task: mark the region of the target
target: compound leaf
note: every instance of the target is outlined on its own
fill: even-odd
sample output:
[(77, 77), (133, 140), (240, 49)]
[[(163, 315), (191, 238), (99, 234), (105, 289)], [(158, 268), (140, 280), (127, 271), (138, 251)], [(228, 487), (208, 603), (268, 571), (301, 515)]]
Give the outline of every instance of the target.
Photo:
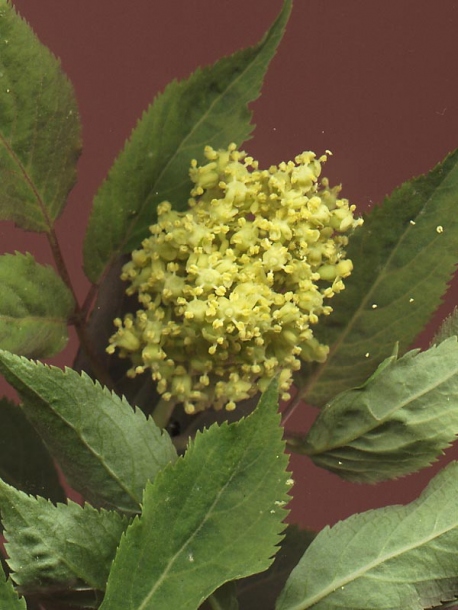
[(49, 450), (62, 469), (70, 485), (94, 505), (115, 508), (130, 513), (139, 512), (143, 490), (147, 480), (153, 480), (157, 473), (176, 457), (176, 452), (168, 435), (160, 430), (151, 419), (146, 419), (141, 411), (132, 409), (127, 402), (91, 380), (85, 373), (81, 375), (70, 369), (63, 370), (19, 357), (4, 351), (0, 351), (0, 371), (11, 385), (18, 391), (23, 399), (22, 409), (45, 442)]
[(458, 187), (458, 151), (455, 151), (429, 173), (404, 184), (365, 217), (364, 225), (355, 232), (350, 241), (348, 255), (354, 262), (354, 274), (346, 281), (347, 289), (338, 296), (333, 304), (334, 312), (324, 323), (317, 326), (316, 333), (320, 340), (332, 347), (327, 361), (307, 379), (310, 370), (304, 370), (301, 382), (305, 384), (303, 391), (308, 402), (321, 407), (338, 393), (358, 385), (368, 378), (381, 362), (390, 355), (393, 345), (398, 341), (400, 353), (404, 353), (439, 305), (455, 269), (458, 246), (458, 217), (456, 210)]
[(17, 354), (35, 358), (52, 356), (62, 350), (68, 340), (67, 325), (74, 308), (73, 298), (69, 290), (51, 267), (38, 264), (30, 254), (15, 253), (0, 256), (0, 348)]
[(97, 510), (87, 504), (83, 507), (73, 502), (55, 505), (41, 497), (34, 497), (17, 490), (0, 480), (0, 508), (8, 558), (7, 562), (12, 571), (11, 578), (21, 587), (21, 591), (46, 589), (48, 587), (61, 587), (85, 584), (95, 589), (104, 590), (111, 564), (121, 536), (128, 524), (127, 518), (113, 511)]
[(452, 337), (422, 353), (415, 350), (408, 352), (399, 360), (394, 356), (383, 363), (372, 377), (362, 386), (340, 394), (323, 409), (305, 438), (296, 440), (295, 450), (309, 454), (315, 463), (351, 481), (372, 483), (405, 475), (427, 467), (454, 441), (458, 432), (458, 345), (456, 337)]
[(287, 463), (277, 409), (278, 401), (277, 384), (271, 384), (253, 414), (233, 424), (214, 425), (196, 436), (184, 456), (161, 472), (145, 490), (142, 515), (134, 520), (123, 537), (111, 571), (101, 610), (168, 610), (172, 608), (195, 610), (214, 591), (224, 583), (267, 569), (281, 539), (282, 522), (287, 513), (283, 507), (287, 500)]
[(133, 251), (148, 234), (148, 227), (154, 223), (158, 203), (168, 199), (176, 209), (184, 209), (188, 202), (191, 185), (188, 174), (191, 158), (202, 160), (205, 145), (221, 148), (232, 142), (239, 144), (248, 138), (253, 128), (247, 104), (258, 97), (266, 69), (279, 43), (291, 9), (291, 0), (285, 0), (283, 8), (272, 27), (258, 44), (217, 61), (213, 66), (199, 69), (185, 81), (173, 81), (145, 112), (96, 195), (84, 245), (84, 267), (89, 280), (98, 283), (106, 270), (122, 253)]
[(0, 1), (0, 219), (14, 221), (20, 228), (49, 233), (66, 202), (67, 196), (76, 179), (76, 164), (80, 151), (80, 123), (73, 88), (61, 70), (59, 62), (44, 45), (40, 43), (25, 21), (21, 19), (10, 2), (6, 0)]
[(327, 527), (318, 534), (294, 570), (277, 602), (276, 610), (368, 610), (419, 610), (435, 607), (458, 596), (458, 563), (455, 558), (458, 541), (458, 512), (455, 507), (458, 490), (458, 463), (454, 462), (435, 477), (417, 500), (405, 506), (391, 506), (354, 515), (331, 528)]

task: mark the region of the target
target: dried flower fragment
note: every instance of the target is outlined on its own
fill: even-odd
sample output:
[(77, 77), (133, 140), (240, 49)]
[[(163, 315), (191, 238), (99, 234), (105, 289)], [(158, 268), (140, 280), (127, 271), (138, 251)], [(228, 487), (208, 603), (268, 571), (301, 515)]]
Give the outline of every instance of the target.
[(110, 341), (109, 352), (119, 349), (120, 356), (132, 359), (131, 376), (150, 371), (164, 399), (183, 404), (188, 414), (208, 408), (233, 410), (237, 403), (265, 389), (274, 375), (278, 374), (283, 397), (287, 399), (293, 372), (300, 368), (301, 361), (325, 361), (329, 349), (313, 336), (312, 326), (333, 310), (325, 301), (344, 289), (343, 279), (352, 272), (352, 264), (343, 251), (349, 240), (345, 234), (363, 222), (353, 217), (354, 207), (338, 197), (340, 187), (330, 188), (327, 179), (318, 180), (326, 155), (317, 159), (313, 152), (304, 152), (292, 161), (260, 171), (256, 161), (231, 145), (225, 151), (205, 147), (206, 164), (201, 166), (192, 160), (190, 175), (193, 185), (188, 211), (176, 212), (168, 201), (158, 205), (158, 222), (150, 227), (151, 234), (123, 268), (122, 278), (130, 283), (126, 293), (137, 296), (142, 309), (114, 322), (118, 329)]

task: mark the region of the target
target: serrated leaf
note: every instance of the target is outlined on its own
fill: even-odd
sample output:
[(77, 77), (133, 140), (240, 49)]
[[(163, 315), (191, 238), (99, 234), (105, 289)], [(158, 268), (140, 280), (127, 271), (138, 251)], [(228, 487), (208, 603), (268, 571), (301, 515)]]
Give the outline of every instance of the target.
[(455, 269), (458, 247), (458, 217), (456, 210), (458, 191), (458, 151), (455, 151), (429, 173), (404, 184), (365, 217), (364, 225), (355, 232), (348, 247), (348, 257), (354, 261), (354, 272), (346, 281), (346, 290), (333, 300), (334, 313), (315, 329), (319, 340), (331, 346), (329, 357), (309, 378), (304, 380), (307, 401), (316, 406), (322, 406), (337, 394), (363, 382), (390, 353), (395, 342), (399, 342), (401, 355), (407, 349), (438, 306)]
[(340, 394), (323, 409), (306, 436), (293, 442), (294, 450), (306, 453), (316, 464), (333, 472), (345, 479), (357, 482), (373, 483), (402, 476), (429, 466), (455, 439), (458, 432), (458, 344), (455, 336), (422, 353), (417, 350), (410, 351), (397, 361), (394, 356), (385, 362), (364, 385)]
[(96, 195), (84, 244), (84, 266), (86, 274), (91, 281), (98, 284), (104, 272), (120, 254), (133, 251), (148, 234), (148, 227), (155, 222), (157, 204), (165, 200), (170, 200), (175, 209), (184, 209), (190, 196), (191, 184), (188, 174), (191, 158), (203, 159), (203, 149), (207, 144), (217, 148), (225, 147), (232, 142), (240, 144), (248, 138), (254, 126), (250, 124), (251, 114), (246, 105), (258, 97), (266, 69), (276, 50), (291, 10), (291, 0), (285, 0), (283, 8), (272, 27), (258, 44), (220, 60), (212, 66), (197, 70), (186, 80), (169, 84), (144, 114)]
[(19, 406), (3, 397), (0, 401), (0, 478), (25, 492), (44, 496), (55, 502), (65, 500), (65, 495), (59, 482), (56, 470), (48, 451), (35, 430), (26, 418)]
[(431, 344), (432, 345), (438, 344), (450, 337), (454, 336), (458, 336), (458, 309), (456, 306), (452, 313), (444, 319), (442, 323), (432, 339)]
[(455, 558), (458, 541), (458, 512), (455, 507), (458, 490), (458, 463), (454, 462), (435, 477), (417, 500), (405, 506), (391, 506), (354, 515), (331, 528), (327, 527), (318, 534), (291, 575), (276, 605), (276, 610), (369, 610), (421, 610), (438, 606), (443, 602), (453, 600), (458, 594), (458, 563)]
[(23, 229), (49, 232), (66, 203), (67, 196), (76, 179), (76, 164), (80, 151), (80, 126), (75, 98), (72, 86), (61, 70), (59, 62), (35, 36), (25, 21), (21, 19), (10, 2), (6, 0), (0, 0), (0, 219), (13, 221)]
[(27, 610), (27, 606), (24, 598), (19, 598), (15, 590), (11, 581), (5, 577), (3, 570), (0, 570), (0, 610)]
[(291, 572), (315, 537), (315, 533), (304, 530), (300, 530), (297, 526), (289, 525), (285, 532), (285, 537), (281, 543), (281, 547), (277, 554), (273, 563), (268, 570), (237, 582), (237, 597), (239, 601), (240, 610), (273, 610), (275, 601), (282, 590)]
[(268, 568), (281, 540), (282, 522), (287, 513), (282, 507), (287, 501), (287, 462), (279, 424), (277, 384), (272, 383), (251, 415), (233, 424), (216, 425), (197, 435), (184, 456), (159, 474), (153, 484), (148, 484), (144, 495), (142, 516), (136, 518), (123, 537), (111, 571), (101, 610), (168, 610), (172, 608), (194, 610), (216, 589), (226, 582), (253, 574)]
[(38, 264), (30, 254), (15, 253), (0, 256), (0, 348), (31, 357), (47, 357), (55, 354), (62, 350), (68, 340), (67, 324), (74, 307), (73, 298), (69, 290), (51, 267)]
[(121, 537), (128, 524), (127, 518), (113, 511), (97, 510), (87, 504), (83, 507), (73, 502), (55, 505), (39, 496), (35, 498), (15, 489), (0, 480), (0, 512), (6, 540), (5, 548), (8, 554), (7, 562), (12, 572), (11, 577), (22, 591), (52, 588), (85, 584), (95, 589), (104, 590), (111, 564)]
[(127, 402), (94, 382), (85, 374), (80, 375), (68, 368), (64, 371), (22, 358), (0, 350), (0, 371), (11, 385), (20, 393), (24, 401), (22, 407), (27, 417), (36, 429), (61, 467), (69, 484), (95, 506), (111, 507), (130, 513), (139, 511), (143, 490), (147, 481), (151, 480), (170, 462), (176, 460), (176, 452), (169, 437), (139, 410), (133, 410)]

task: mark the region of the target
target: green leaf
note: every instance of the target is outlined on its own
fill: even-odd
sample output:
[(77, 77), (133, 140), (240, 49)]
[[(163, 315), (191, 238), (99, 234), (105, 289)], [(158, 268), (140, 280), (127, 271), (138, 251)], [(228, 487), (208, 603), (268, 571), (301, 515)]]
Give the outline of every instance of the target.
[(297, 438), (292, 447), (296, 451), (305, 453), (311, 457), (315, 463), (351, 481), (373, 483), (402, 476), (429, 466), (455, 439), (458, 432), (458, 344), (455, 336), (420, 354), (417, 350), (410, 351), (397, 361), (394, 356), (385, 362), (364, 385), (340, 394), (323, 409), (304, 439)]
[(280, 549), (277, 554), (273, 563), (268, 570), (237, 582), (237, 595), (239, 602), (240, 610), (266, 610), (273, 609), (275, 600), (282, 590), (292, 570), (296, 565), (315, 536), (311, 531), (301, 530), (296, 526), (290, 524), (285, 532), (285, 537), (282, 541)]
[(128, 524), (127, 518), (113, 511), (98, 511), (87, 504), (83, 507), (71, 501), (67, 504), (53, 504), (41, 497), (36, 498), (19, 491), (0, 480), (0, 511), (7, 541), (5, 548), (8, 554), (7, 562), (12, 572), (11, 577), (22, 591), (45, 589), (59, 585), (71, 587), (77, 584), (86, 584), (95, 589), (104, 590), (108, 577), (109, 570), (121, 537)]
[(191, 158), (203, 159), (203, 149), (207, 144), (217, 148), (225, 147), (232, 142), (240, 144), (248, 138), (253, 128), (247, 104), (258, 97), (266, 69), (278, 45), (291, 10), (291, 0), (285, 0), (283, 8), (272, 27), (258, 44), (220, 60), (212, 66), (197, 70), (187, 80), (170, 83), (144, 114), (96, 195), (84, 245), (84, 268), (89, 280), (98, 283), (106, 270), (122, 253), (133, 251), (148, 234), (148, 227), (155, 222), (157, 204), (168, 199), (176, 209), (183, 209), (187, 206), (191, 184), (188, 174)]
[(216, 425), (197, 435), (185, 455), (158, 475), (153, 484), (148, 484), (144, 494), (142, 515), (134, 520), (123, 537), (110, 574), (105, 597), (100, 610), (168, 610), (172, 608), (194, 610), (214, 591), (224, 583), (267, 569), (281, 539), (282, 521), (287, 514), (283, 507), (287, 500), (287, 463), (277, 409), (278, 401), (277, 384), (271, 384), (254, 412), (249, 416), (233, 424)]
[(45, 496), (53, 501), (65, 501), (65, 495), (59, 481), (55, 467), (47, 449), (31, 424), (27, 420), (19, 406), (2, 397), (0, 404), (0, 477), (8, 483), (26, 492)]
[(354, 263), (353, 275), (346, 281), (346, 290), (333, 300), (334, 313), (323, 323), (317, 326), (316, 333), (320, 340), (332, 347), (326, 362), (307, 379), (303, 379), (307, 401), (316, 406), (322, 406), (337, 394), (362, 383), (390, 353), (395, 342), (399, 342), (401, 354), (405, 352), (438, 306), (455, 269), (458, 247), (458, 217), (456, 210), (458, 187), (458, 151), (455, 151), (429, 173), (402, 185), (380, 206), (376, 207), (366, 216), (364, 225), (356, 231), (349, 241), (348, 256)]
[(4, 576), (3, 570), (0, 570), (0, 610), (27, 610), (27, 606), (25, 600), (22, 598), (20, 599), (15, 591), (11, 581)]
[(113, 507), (126, 512), (139, 512), (143, 490), (148, 480), (153, 480), (157, 473), (177, 457), (169, 436), (158, 428), (151, 419), (147, 420), (141, 411), (132, 409), (127, 402), (94, 382), (85, 374), (80, 375), (70, 369), (63, 370), (27, 360), (0, 350), (0, 371), (21, 395), (24, 401), (22, 407), (27, 417), (41, 436), (53, 456), (59, 463), (69, 484), (95, 506)]
[(62, 350), (68, 340), (67, 323), (74, 307), (73, 297), (68, 289), (51, 267), (38, 264), (30, 254), (15, 253), (0, 256), (0, 347), (18, 354), (33, 357), (47, 357), (55, 354)]
[(239, 605), (237, 599), (237, 589), (235, 581), (230, 581), (218, 588), (209, 598), (206, 603), (201, 608), (204, 610), (209, 608), (212, 610), (239, 610)]
[(434, 345), (440, 343), (450, 337), (454, 336), (458, 336), (458, 309), (456, 306), (452, 313), (444, 319), (442, 323), (431, 341), (431, 345)]
[(318, 534), (291, 575), (276, 605), (276, 610), (369, 610), (418, 610), (439, 606), (441, 602), (453, 600), (458, 594), (458, 563), (455, 556), (458, 543), (458, 512), (456, 508), (458, 489), (458, 463), (454, 462), (436, 476), (417, 500), (405, 506), (391, 506), (354, 515), (331, 528), (327, 527)]
[(80, 151), (80, 125), (73, 88), (61, 70), (59, 61), (40, 43), (27, 24), (18, 15), (10, 2), (5, 0), (0, 1), (0, 220), (12, 220), (23, 229), (49, 232), (66, 203), (67, 196), (76, 179), (76, 164)]

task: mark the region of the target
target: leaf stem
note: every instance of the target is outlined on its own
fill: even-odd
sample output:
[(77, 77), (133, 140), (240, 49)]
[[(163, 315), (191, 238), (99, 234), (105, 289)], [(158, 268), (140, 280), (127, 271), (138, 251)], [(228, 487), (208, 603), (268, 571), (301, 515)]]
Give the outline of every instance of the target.
[(91, 284), (91, 286), (88, 292), (81, 308), (81, 310), (86, 320), (92, 304), (96, 296), (99, 286), (96, 284)]
[(281, 425), (284, 426), (289, 419), (294, 413), (301, 402), (303, 398), (303, 393), (301, 392), (301, 388), (298, 388), (295, 396), (290, 401), (286, 407), (283, 411), (281, 421)]
[(173, 412), (174, 408), (176, 404), (174, 401), (167, 401), (162, 398), (160, 398), (155, 407), (153, 412), (152, 417), (157, 426), (162, 429), (166, 427), (168, 423)]
[[(73, 297), (74, 303), (74, 312), (68, 323), (74, 325), (81, 347), (85, 352), (91, 365), (92, 370), (100, 383), (113, 390), (114, 384), (108, 372), (100, 363), (91, 345), (86, 332), (86, 325), (87, 311), (89, 308), (86, 303), (88, 299), (85, 302), (85, 307), (81, 308), (68, 271), (54, 227), (52, 227), (46, 233), (51, 250), (59, 275), (70, 291)], [(92, 301), (93, 296), (90, 292)]]
[(283, 438), (286, 443), (287, 450), (293, 453), (299, 453), (310, 457), (317, 454), (322, 452), (317, 452), (313, 450), (313, 449), (307, 441), (307, 437), (303, 433), (302, 435), (295, 433), (285, 433)]
[(222, 610), (222, 606), (214, 594), (211, 594), (207, 599), (207, 601), (211, 607), (211, 610)]

